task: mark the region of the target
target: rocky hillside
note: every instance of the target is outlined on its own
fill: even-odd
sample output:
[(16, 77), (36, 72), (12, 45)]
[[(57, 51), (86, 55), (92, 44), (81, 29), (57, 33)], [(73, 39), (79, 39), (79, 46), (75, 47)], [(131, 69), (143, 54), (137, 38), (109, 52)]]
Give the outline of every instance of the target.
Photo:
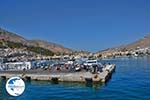
[(28, 42), (28, 41), (22, 37), (11, 32), (9, 32), (0, 28), (0, 37), (1, 41), (2, 39), (6, 41), (10, 41), (17, 42), (24, 44), (26, 44), (27, 46)]
[(30, 40), (30, 43), (32, 43), (32, 45), (39, 47), (41, 47), (52, 51), (56, 53), (71, 53), (74, 52), (70, 49), (66, 48), (61, 45), (50, 42), (49, 42), (42, 40)]
[(146, 36), (134, 42), (129, 44), (116, 47), (112, 48), (110, 48), (97, 52), (100, 53), (109, 53), (107, 52), (111, 53), (117, 51), (127, 51), (128, 49), (128, 51), (137, 49), (142, 48), (150, 48), (150, 36)]
[(64, 47), (64, 46), (50, 42), (45, 41), (41, 40), (28, 40), (14, 33), (6, 31), (7, 30), (1, 29), (0, 30), (0, 40), (10, 41), (23, 44), (24, 45), (36, 47), (40, 47), (46, 49), (47, 49), (55, 53), (71, 53), (74, 51), (72, 50)]
[(132, 49), (141, 48), (145, 48), (150, 47), (150, 36), (145, 36), (144, 38), (140, 39), (139, 40), (129, 44), (123, 47), (129, 50)]

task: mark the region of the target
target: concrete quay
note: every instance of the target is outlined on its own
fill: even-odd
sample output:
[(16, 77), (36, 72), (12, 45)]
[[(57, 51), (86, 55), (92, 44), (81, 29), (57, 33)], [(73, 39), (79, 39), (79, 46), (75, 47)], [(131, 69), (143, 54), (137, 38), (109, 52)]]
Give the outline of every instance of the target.
[(32, 81), (32, 80), (39, 81), (47, 81), (62, 82), (84, 82), (82, 83), (90, 82), (94, 83), (95, 82), (100, 82), (104, 83), (108, 81), (112, 75), (112, 73), (113, 73), (115, 69), (115, 65), (111, 65), (109, 66), (105, 68), (104, 68), (102, 72), (93, 74), (90, 72), (78, 72), (60, 73), (62, 72), (58, 73), (39, 73), (41, 72), (37, 73), (26, 73), (22, 71), (23, 72), (15, 73), (16, 72), (12, 73), (7, 72), (9, 71), (5, 72), (1, 71), (0, 74), (0, 78), (3, 79), (7, 79), (12, 77), (17, 76), (21, 77), (22, 79)]

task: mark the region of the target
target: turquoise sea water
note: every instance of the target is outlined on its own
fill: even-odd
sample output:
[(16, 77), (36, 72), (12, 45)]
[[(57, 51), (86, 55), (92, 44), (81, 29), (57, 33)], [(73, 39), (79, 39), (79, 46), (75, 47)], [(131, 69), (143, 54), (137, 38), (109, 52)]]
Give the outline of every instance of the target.
[(42, 82), (44, 81), (38, 82), (33, 81), (31, 82), (26, 82), (26, 87), (25, 91), (21, 96), (17, 97), (13, 97), (8, 94), (5, 89), (5, 82), (7, 81), (1, 81), (0, 84), (0, 100), (93, 100), (143, 100), (150, 100), (150, 57), (143, 57), (139, 58), (123, 58), (117, 59), (105, 60), (105, 62), (108, 62), (116, 64), (116, 70), (113, 74), (112, 77), (107, 84), (89, 84), (69, 83), (62, 83), (54, 84), (50, 82)]

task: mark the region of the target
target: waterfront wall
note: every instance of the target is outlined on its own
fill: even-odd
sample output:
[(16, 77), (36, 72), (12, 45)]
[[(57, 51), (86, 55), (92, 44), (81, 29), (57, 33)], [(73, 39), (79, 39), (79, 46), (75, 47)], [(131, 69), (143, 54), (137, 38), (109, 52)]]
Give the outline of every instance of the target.
[(105, 68), (102, 72), (94, 74), (93, 74), (89, 72), (82, 72), (66, 73), (56, 73), (58, 74), (54, 73), (44, 74), (45, 73), (40, 74), (40, 73), (27, 74), (21, 73), (23, 74), (18, 73), (20, 74), (14, 74), (16, 73), (11, 74), (7, 72), (8, 73), (0, 73), (1, 80), (2, 78), (5, 79), (3, 78), (7, 79), (15, 76), (18, 76), (24, 79), (25, 80), (29, 80), (44, 81), (56, 81), (60, 82), (58, 81), (63, 82), (102, 82), (104, 83), (108, 81), (112, 74), (115, 69), (115, 65), (111, 65), (109, 68)]

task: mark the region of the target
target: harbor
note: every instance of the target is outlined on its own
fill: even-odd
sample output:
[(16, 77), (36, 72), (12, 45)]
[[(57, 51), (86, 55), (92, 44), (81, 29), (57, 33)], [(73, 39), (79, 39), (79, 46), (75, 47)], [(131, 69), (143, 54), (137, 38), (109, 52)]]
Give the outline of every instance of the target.
[[(148, 83), (150, 83), (149, 77), (150, 75), (150, 66), (149, 68), (150, 61), (150, 57), (141, 57), (137, 58), (122, 58), (108, 59), (103, 62), (109, 62), (115, 64), (116, 66), (115, 72), (112, 74), (112, 78), (106, 83), (105, 84), (97, 83), (92, 84), (77, 82), (59, 82), (54, 83), (50, 81), (25, 81), (26, 87), (25, 92), (19, 97), (13, 97), (8, 94), (5, 90), (6, 79), (0, 81), (0, 91), (1, 95), (0, 96), (2, 100), (9, 100), (13, 99), (26, 100), (34, 100), (32, 99), (38, 100), (39, 98), (43, 100), (47, 100), (50, 98), (56, 100), (62, 98), (62, 100), (77, 99), (82, 100), (83, 98), (89, 100), (93, 99), (96, 100), (100, 99), (104, 100), (109, 99), (107, 100), (112, 100), (112, 96), (115, 99), (122, 100), (126, 99), (133, 100), (136, 98), (139, 100), (149, 100), (150, 97), (149, 92), (150, 87)], [(18, 75), (22, 75), (22, 72), (18, 71), (17, 72), (11, 71), (9, 71), (10, 74), (14, 74), (18, 73)], [(29, 71), (25, 73), (29, 74), (34, 73), (39, 73), (39, 71), (34, 72), (33, 71)], [(40, 70), (40, 72), (44, 74), (50, 73), (49, 71), (45, 71), (41, 72)], [(118, 97), (118, 93), (120, 93), (119, 95)], [(143, 97), (143, 93), (145, 94)], [(5, 74), (8, 73), (7, 71)]]
[(19, 2), (19, 0), (1, 0), (0, 13), (1, 11), (0, 26), (0, 100), (150, 100), (150, 27), (150, 0), (108, 0), (110, 1), (102, 0), (27, 0), (23, 0)]
[[(25, 80), (31, 81), (33, 80), (38, 81), (42, 81), (67, 82), (82, 82), (84, 83), (89, 82), (93, 83), (95, 82), (99, 82), (104, 83), (108, 81), (112, 75), (112, 74), (115, 70), (115, 65), (113, 64), (103, 64), (96, 61), (98, 60), (87, 60), (85, 63), (81, 64), (76, 63), (72, 61), (68, 61), (65, 63), (53, 64), (48, 67), (38, 68), (34, 68), (31, 66), (29, 66), (30, 65), (29, 62), (27, 63), (24, 63), (22, 67), (20, 66), (15, 66), (18, 64), (16, 63), (6, 63), (7, 67), (7, 68), (4, 69), (6, 70), (0, 71), (0, 75), (1, 79), (7, 79), (16, 76), (18, 76)], [(7, 65), (14, 65), (15, 64), (14, 68)], [(25, 64), (29, 65), (26, 67), (25, 68)], [(21, 65), (21, 63), (17, 63), (19, 64)]]

